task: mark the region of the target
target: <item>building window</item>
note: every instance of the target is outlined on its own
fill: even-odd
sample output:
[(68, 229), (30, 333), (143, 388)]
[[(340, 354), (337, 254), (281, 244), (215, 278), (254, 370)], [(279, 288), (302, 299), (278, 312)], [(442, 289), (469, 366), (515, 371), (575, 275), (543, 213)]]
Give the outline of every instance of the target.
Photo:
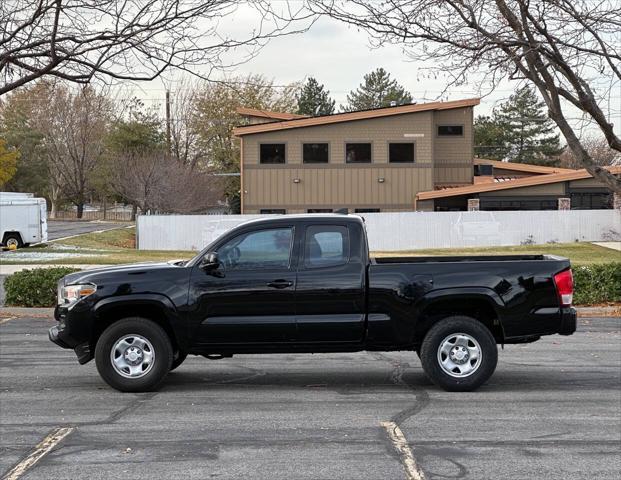
[(599, 192), (595, 191), (589, 192), (574, 192), (576, 191), (570, 193), (571, 203), (571, 209), (609, 209), (613, 208), (613, 194), (609, 192)]
[(325, 208), (317, 208), (313, 209), (309, 209), (308, 208), (307, 213), (332, 213), (333, 211), (333, 209)]
[(389, 143), (389, 163), (414, 163), (414, 156), (415, 158), (414, 149), (414, 143), (411, 142), (407, 143), (399, 142), (401, 143)]
[(379, 213), (381, 209), (377, 208), (356, 208), (355, 211), (355, 213)]
[(438, 128), (438, 136), (463, 136), (463, 125), (439, 125)]
[(286, 145), (283, 143), (277, 143), (273, 144), (260, 144), (260, 164), (285, 164), (285, 157)]
[(481, 164), (479, 165), (474, 165), (474, 175), (477, 176), (493, 176), (493, 165), (485, 164)]
[(329, 143), (303, 143), (303, 163), (329, 163)]
[(346, 163), (371, 163), (372, 159), (372, 150), (371, 143), (346, 143)]
[(273, 214), (285, 214), (287, 210), (283, 209), (260, 209), (260, 214), (272, 215)]

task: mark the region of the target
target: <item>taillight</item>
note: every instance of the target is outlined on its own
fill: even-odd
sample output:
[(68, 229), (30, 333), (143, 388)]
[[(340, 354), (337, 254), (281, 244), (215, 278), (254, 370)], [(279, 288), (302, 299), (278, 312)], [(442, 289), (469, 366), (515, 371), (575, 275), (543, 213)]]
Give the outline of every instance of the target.
[(554, 281), (558, 293), (561, 306), (566, 307), (571, 306), (573, 298), (573, 277), (571, 269), (562, 271), (554, 276)]

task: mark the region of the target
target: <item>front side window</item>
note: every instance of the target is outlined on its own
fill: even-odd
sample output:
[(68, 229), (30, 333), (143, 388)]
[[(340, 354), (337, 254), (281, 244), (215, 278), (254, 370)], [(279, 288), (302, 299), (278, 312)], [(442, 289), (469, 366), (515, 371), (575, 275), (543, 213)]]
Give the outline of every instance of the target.
[(346, 143), (346, 163), (372, 163), (372, 150), (371, 143)]
[(293, 235), (293, 228), (283, 228), (263, 230), (242, 234), (229, 241), (218, 249), (218, 256), (226, 270), (282, 269), (289, 269)]
[(329, 147), (328, 143), (303, 143), (303, 163), (329, 163)]
[(284, 164), (286, 160), (285, 161), (285, 157), (286, 145), (283, 143), (275, 143), (271, 144), (260, 144), (260, 164)]
[(342, 226), (318, 225), (308, 227), (306, 231), (305, 240), (305, 258), (304, 263), (306, 268), (316, 268), (340, 265), (347, 263), (349, 258), (349, 240), (348, 229)]
[(463, 125), (439, 125), (438, 128), (438, 136), (463, 136)]
[(394, 143), (389, 143), (389, 163), (414, 163), (414, 143), (407, 143), (398, 142)]

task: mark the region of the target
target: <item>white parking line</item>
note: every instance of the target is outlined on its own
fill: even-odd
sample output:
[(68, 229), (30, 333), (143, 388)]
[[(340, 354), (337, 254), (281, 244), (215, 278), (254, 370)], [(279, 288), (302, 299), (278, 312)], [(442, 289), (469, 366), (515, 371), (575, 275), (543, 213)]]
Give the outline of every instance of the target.
[(31, 468), (44, 456), (48, 453), (75, 429), (72, 427), (62, 427), (51, 433), (42, 440), (27, 457), (18, 464), (5, 475), (1, 480), (16, 480), (22, 476), (27, 470)]
[(406, 473), (407, 480), (425, 480), (425, 476), (423, 471), (417, 463), (405, 437), (401, 429), (395, 422), (388, 421), (386, 422), (380, 422), (381, 426), (386, 430), (391, 441), (395, 448), (400, 454), (404, 469)]

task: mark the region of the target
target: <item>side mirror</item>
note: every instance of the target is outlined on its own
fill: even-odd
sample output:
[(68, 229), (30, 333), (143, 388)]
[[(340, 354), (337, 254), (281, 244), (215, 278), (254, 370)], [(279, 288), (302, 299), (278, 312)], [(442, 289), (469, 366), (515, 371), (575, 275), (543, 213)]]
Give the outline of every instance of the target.
[(212, 270), (217, 269), (220, 264), (217, 252), (208, 252), (203, 258), (199, 267), (205, 270)]

